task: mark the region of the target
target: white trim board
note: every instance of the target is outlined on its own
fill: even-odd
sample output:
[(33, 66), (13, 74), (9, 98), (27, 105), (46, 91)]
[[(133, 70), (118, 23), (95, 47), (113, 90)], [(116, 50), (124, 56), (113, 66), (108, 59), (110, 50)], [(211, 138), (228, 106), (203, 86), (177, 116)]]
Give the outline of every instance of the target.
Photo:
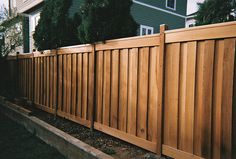
[(180, 17), (185, 19), (187, 17), (185, 16), (184, 16), (180, 14), (175, 13), (167, 10), (162, 9), (158, 7), (153, 6), (142, 2), (136, 1), (138, 0), (133, 0), (134, 3), (144, 6), (157, 10), (170, 14)]

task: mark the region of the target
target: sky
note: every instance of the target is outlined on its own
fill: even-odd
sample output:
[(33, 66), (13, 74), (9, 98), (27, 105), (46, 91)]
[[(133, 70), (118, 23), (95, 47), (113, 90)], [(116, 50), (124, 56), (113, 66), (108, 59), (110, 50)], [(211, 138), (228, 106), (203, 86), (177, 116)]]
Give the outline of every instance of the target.
[(197, 11), (198, 10), (198, 6), (197, 3), (201, 3), (205, 0), (188, 0), (188, 4), (187, 15), (191, 14)]

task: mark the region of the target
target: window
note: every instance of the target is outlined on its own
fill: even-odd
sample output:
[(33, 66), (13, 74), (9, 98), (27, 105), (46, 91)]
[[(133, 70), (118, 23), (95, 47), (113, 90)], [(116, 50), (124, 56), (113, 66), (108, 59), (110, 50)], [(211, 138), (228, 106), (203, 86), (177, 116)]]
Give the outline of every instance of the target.
[(145, 35), (149, 35), (154, 33), (154, 28), (149, 26), (141, 25), (140, 28), (140, 34), (141, 36)]
[(176, 0), (166, 0), (166, 8), (173, 9), (171, 10), (176, 10)]

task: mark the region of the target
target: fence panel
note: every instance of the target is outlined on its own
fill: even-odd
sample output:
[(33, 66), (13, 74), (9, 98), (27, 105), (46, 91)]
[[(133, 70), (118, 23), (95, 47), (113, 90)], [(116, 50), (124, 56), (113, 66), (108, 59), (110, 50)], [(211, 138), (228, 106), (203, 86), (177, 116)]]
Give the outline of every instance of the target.
[(96, 45), (83, 45), (57, 49), (59, 50), (46, 51), (42, 54), (38, 53), (23, 55), (18, 55), (18, 59), (15, 63), (19, 71), (13, 71), (12, 65), (17, 58), (9, 57), (10, 74), (11, 78), (16, 74), (19, 89), (21, 96), (34, 102), (35, 106), (50, 113), (56, 113), (60, 116), (89, 127), (93, 127), (98, 130), (136, 145), (153, 152), (179, 159), (186, 158), (228, 159), (235, 158), (236, 140), (236, 117), (235, 100), (236, 93), (235, 82), (236, 23), (232, 22), (220, 24), (168, 31), (164, 31), (164, 26), (160, 27), (161, 33), (155, 35), (114, 40), (110, 40)]
[(56, 53), (52, 51), (49, 52), (49, 51), (43, 54), (39, 53), (35, 53), (34, 56), (34, 83), (35, 81), (34, 89), (35, 87), (34, 94), (34, 102), (35, 106), (46, 111), (50, 113), (54, 113), (55, 111), (56, 106), (57, 102), (57, 95), (56, 91), (57, 87), (57, 57)]
[(163, 154), (175, 158), (206, 158), (221, 159), (232, 158), (233, 147), (232, 146), (232, 132), (232, 123), (233, 119), (232, 114), (233, 90), (234, 76), (236, 23), (227, 23), (194, 28), (166, 32), (165, 72), (164, 101), (164, 130)]
[(96, 47), (96, 57), (97, 61), (96, 70), (96, 105), (95, 129), (99, 130), (127, 141), (154, 152), (156, 152), (157, 134), (157, 106), (159, 101), (157, 92), (158, 84), (161, 88), (163, 83), (157, 83), (157, 75), (158, 69), (157, 64), (160, 63), (159, 52), (160, 39), (158, 34), (154, 36), (151, 36), (127, 39), (121, 40), (109, 41), (104, 44), (98, 44)]

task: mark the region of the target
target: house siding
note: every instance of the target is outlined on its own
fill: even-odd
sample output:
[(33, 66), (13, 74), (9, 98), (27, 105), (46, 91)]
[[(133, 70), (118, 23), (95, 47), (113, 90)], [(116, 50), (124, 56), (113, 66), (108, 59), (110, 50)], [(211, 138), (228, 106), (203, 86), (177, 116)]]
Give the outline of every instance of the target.
[(144, 3), (150, 5), (161, 8), (174, 13), (181, 14), (181, 15), (186, 16), (187, 6), (187, 0), (176, 0), (176, 10), (171, 9), (167, 8), (166, 7), (166, 0), (135, 0), (135, 1)]
[(186, 27), (185, 26), (185, 18), (180, 17), (173, 15), (160, 11), (150, 8), (134, 3), (131, 9), (131, 13), (133, 16), (136, 22), (141, 25), (145, 25), (149, 26), (154, 27), (154, 33), (158, 33), (159, 32), (159, 28), (161, 24), (165, 24), (168, 25), (169, 29), (173, 29)]

